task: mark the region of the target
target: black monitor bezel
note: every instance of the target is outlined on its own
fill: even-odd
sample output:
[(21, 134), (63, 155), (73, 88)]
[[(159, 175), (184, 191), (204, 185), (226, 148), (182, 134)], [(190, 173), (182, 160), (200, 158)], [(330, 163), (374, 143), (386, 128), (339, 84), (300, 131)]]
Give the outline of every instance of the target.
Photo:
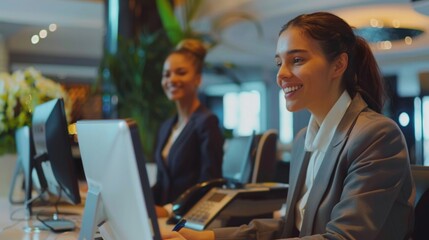
[(64, 101), (61, 97), (41, 104), (36, 107), (33, 114), (32, 129), (33, 139), (35, 151), (34, 162), (34, 167), (39, 170), (38, 175), (42, 190), (47, 190), (50, 186), (42, 186), (49, 183), (45, 181), (47, 175), (40, 172), (41, 164), (46, 161), (49, 161), (55, 178), (61, 189), (60, 193), (50, 192), (53, 194), (60, 194), (64, 193), (68, 200), (73, 204), (77, 204), (81, 203), (81, 199), (79, 189), (79, 183), (78, 176), (74, 160), (72, 155), (70, 139), (68, 131), (68, 125), (65, 112)]

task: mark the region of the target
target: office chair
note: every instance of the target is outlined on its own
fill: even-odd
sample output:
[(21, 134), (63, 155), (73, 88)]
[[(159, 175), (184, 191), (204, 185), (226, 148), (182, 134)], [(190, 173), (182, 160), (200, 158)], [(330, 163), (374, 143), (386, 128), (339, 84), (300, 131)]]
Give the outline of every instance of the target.
[(276, 162), (277, 140), (277, 133), (273, 130), (268, 130), (260, 134), (253, 134), (250, 136), (240, 136), (229, 139), (226, 143), (223, 165), (223, 176), (228, 179), (231, 179), (244, 184), (249, 183), (268, 182), (274, 180), (274, 174)]
[(429, 166), (411, 165), (411, 170), (415, 185), (416, 189), (415, 209), (414, 228), (412, 235), (412, 240), (418, 240), (429, 239)]
[(276, 131), (271, 129), (266, 131), (262, 134), (258, 135), (256, 140), (255, 147), (256, 152), (255, 153), (253, 165), (252, 177), (250, 183), (266, 182), (274, 181), (276, 164), (277, 160), (276, 156), (277, 148), (277, 143), (278, 135)]

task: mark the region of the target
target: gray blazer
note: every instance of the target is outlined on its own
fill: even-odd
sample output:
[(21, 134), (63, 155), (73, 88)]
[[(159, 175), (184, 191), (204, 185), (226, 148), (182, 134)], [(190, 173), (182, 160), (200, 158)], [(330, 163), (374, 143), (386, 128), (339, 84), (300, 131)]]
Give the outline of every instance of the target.
[(265, 240), (298, 237), (304, 239), (378, 239), (382, 240), (407, 239), (413, 225), (413, 205), (415, 193), (410, 170), (408, 152), (405, 140), (401, 131), (395, 122), (388, 118), (369, 109), (360, 95), (356, 95), (353, 99), (338, 127), (320, 168), (313, 187), (309, 195), (300, 235), (295, 237), (292, 232), (295, 225), (295, 206), (301, 195), (300, 192), (304, 183), (309, 156), (304, 149), (304, 144), (306, 129), (301, 130), (295, 139), (292, 155), (290, 178), (290, 187), (287, 202), (287, 211), (284, 219), (273, 219), (253, 220), (250, 224), (235, 228), (222, 228), (214, 230), (216, 239), (252, 239)]

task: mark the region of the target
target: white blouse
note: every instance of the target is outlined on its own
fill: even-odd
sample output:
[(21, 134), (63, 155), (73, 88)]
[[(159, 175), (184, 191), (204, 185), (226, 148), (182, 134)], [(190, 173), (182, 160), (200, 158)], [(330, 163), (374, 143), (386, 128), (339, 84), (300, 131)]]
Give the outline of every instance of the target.
[(296, 220), (295, 222), (297, 229), (301, 231), (302, 224), (307, 201), (315, 178), (323, 161), (326, 152), (331, 142), (337, 127), (351, 102), (351, 99), (346, 90), (343, 93), (329, 112), (320, 126), (317, 123), (312, 114), (311, 115), (306, 135), (305, 144), (305, 150), (312, 153), (311, 155), (307, 169), (305, 183), (302, 188), (301, 191), (302, 196), (295, 206), (295, 212)]

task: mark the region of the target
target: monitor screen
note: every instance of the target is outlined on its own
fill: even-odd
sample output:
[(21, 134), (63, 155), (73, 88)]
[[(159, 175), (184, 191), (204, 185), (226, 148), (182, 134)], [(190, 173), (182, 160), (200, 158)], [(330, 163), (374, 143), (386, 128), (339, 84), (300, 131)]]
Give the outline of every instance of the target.
[(68, 126), (66, 118), (63, 99), (54, 99), (35, 107), (32, 118), (32, 131), (35, 150), (34, 163), (42, 190), (47, 190), (52, 194), (59, 196), (73, 204), (79, 204), (81, 200), (79, 192), (78, 179), (76, 171), (76, 165), (72, 156), (70, 140), (68, 132)]
[(252, 162), (251, 153), (254, 141), (255, 136), (253, 132), (253, 134), (249, 136), (239, 136), (232, 138), (228, 140), (225, 146), (225, 150), (222, 167), (223, 177), (230, 180), (245, 184), (245, 183), (249, 183), (251, 177), (252, 167), (253, 166)]
[(84, 170), (88, 185), (88, 189), (79, 239), (93, 239), (97, 227), (104, 239), (145, 239), (157, 240), (161, 239), (154, 203), (146, 169), (146, 162), (144, 157), (136, 123), (131, 120), (81, 120), (76, 123), (78, 139)]

